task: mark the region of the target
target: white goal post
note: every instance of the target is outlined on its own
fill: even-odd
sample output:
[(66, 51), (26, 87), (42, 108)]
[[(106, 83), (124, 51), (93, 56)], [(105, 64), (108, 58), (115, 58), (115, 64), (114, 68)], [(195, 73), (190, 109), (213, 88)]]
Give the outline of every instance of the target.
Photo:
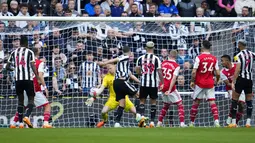
[[(233, 58), (236, 51), (237, 53), (235, 42), (240, 39), (246, 39), (250, 49), (255, 51), (255, 25), (254, 27), (255, 18), (251, 17), (239, 17), (235, 18), (231, 17), (190, 18), (168, 17), (13, 17), (0, 16), (0, 21), (25, 21), (29, 25), (29, 21), (35, 22), (32, 29), (17, 28), (16, 31), (12, 31), (7, 25), (0, 35), (0, 42), (5, 55), (2, 67), (0, 62), (0, 127), (7, 127), (15, 114), (17, 105), (17, 99), (15, 96), (15, 91), (13, 79), (14, 74), (3, 69), (6, 62), (6, 58), (11, 50), (18, 46), (19, 35), (26, 35), (29, 40), (29, 48), (32, 48), (36, 42), (42, 49), (41, 59), (46, 59), (46, 81), (50, 89), (51, 94), (49, 98), (52, 107), (53, 125), (56, 127), (72, 128), (73, 127), (95, 127), (96, 123), (101, 120), (101, 110), (108, 97), (107, 89), (94, 103), (92, 107), (88, 107), (84, 104), (88, 96), (83, 93), (87, 88), (80, 88), (79, 70), (80, 66), (86, 59), (86, 55), (90, 50), (94, 56), (94, 60), (103, 60), (109, 58), (118, 53), (122, 46), (127, 45), (131, 47), (133, 51), (132, 71), (138, 55), (144, 54), (144, 48), (146, 41), (154, 41), (156, 49), (155, 53), (164, 59), (164, 48), (167, 52), (172, 49), (177, 49), (180, 55), (181, 73), (178, 80), (177, 87), (183, 99), (185, 111), (185, 123), (189, 124), (189, 113), (192, 103), (191, 95), (194, 91), (189, 86), (192, 66), (195, 54), (189, 50), (198, 40), (198, 48), (202, 39), (208, 38), (212, 43), (212, 53), (220, 60), (221, 55), (228, 54)], [(231, 103), (223, 83), (216, 87), (216, 103), (218, 106), (221, 125), (225, 125), (225, 121), (228, 115), (230, 104)], [(195, 124), (202, 127), (213, 126), (213, 118), (208, 103), (204, 102), (200, 105)], [(167, 115), (164, 120), (164, 125), (167, 127), (170, 123), (174, 126), (179, 126), (178, 112), (176, 106), (171, 106)], [(43, 116), (43, 109), (36, 109), (32, 114), (31, 118), (35, 127), (41, 127)], [(133, 127), (137, 125), (131, 113), (124, 113), (121, 123), (127, 127)], [(172, 33), (170, 27), (175, 25), (176, 21), (185, 26), (188, 33)], [(109, 115), (109, 122), (104, 126), (112, 128), (114, 121), (114, 110)], [(52, 82), (54, 75), (59, 80), (58, 87), (62, 94), (58, 94)], [(158, 116), (163, 105), (160, 95), (157, 104), (157, 114)], [(58, 70), (57, 65), (55, 58), (60, 57), (60, 66), (63, 70)], [(150, 116), (149, 112), (150, 108), (148, 100), (146, 106), (146, 115)], [(238, 32), (233, 32), (243, 26), (247, 28)], [(131, 98), (134, 104), (138, 105), (138, 99)], [(100, 77), (102, 73), (106, 74), (105, 69), (100, 69)], [(39, 24), (43, 22), (44, 27)], [(242, 119), (240, 125), (244, 124)], [(71, 71), (74, 66), (75, 71)]]

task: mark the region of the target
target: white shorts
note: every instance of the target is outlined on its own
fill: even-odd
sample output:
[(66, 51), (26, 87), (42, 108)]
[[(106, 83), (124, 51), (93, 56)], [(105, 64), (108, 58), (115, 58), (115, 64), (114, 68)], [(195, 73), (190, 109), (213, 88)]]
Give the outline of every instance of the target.
[(200, 87), (196, 85), (194, 91), (194, 93), (192, 95), (193, 100), (198, 99), (214, 100), (215, 100), (215, 89), (213, 88), (200, 88)]
[[(239, 98), (239, 100), (240, 102), (244, 102), (245, 104), (245, 94), (243, 90)], [(232, 99), (232, 90), (228, 90), (228, 94), (230, 99)]]
[[(36, 107), (37, 108), (41, 107), (45, 105), (49, 104), (49, 103), (45, 95), (41, 92), (36, 92), (35, 95), (34, 99), (34, 103)], [(26, 107), (28, 104), (28, 98), (26, 93), (24, 90), (24, 106)]]
[(182, 101), (182, 99), (180, 95), (176, 89), (175, 92), (174, 90), (171, 94), (170, 92), (170, 95), (164, 95), (164, 93), (162, 93), (162, 98), (164, 103), (177, 103), (181, 101)]

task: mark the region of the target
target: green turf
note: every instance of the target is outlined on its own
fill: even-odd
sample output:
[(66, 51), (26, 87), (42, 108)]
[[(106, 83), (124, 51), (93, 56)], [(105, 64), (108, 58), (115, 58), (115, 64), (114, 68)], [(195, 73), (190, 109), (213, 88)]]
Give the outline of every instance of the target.
[(57, 129), (0, 129), (0, 143), (246, 143), (254, 141), (254, 136), (255, 128), (245, 129), (247, 128), (237, 128), (233, 129), (225, 128), (156, 128), (152, 129), (126, 128), (117, 129), (113, 128), (94, 129), (82, 128), (59, 128)]

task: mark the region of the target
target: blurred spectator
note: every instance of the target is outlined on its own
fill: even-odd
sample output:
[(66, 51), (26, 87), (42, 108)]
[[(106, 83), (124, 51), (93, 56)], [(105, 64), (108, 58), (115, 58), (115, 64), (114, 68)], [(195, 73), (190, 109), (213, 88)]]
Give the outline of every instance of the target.
[(51, 0), (50, 6), (49, 10), (50, 8), (49, 15), (50, 16), (54, 16), (55, 14), (56, 5), (58, 2), (58, 0)]
[(164, 48), (160, 50), (162, 51), (161, 52), (160, 59), (162, 62), (166, 60), (168, 60), (168, 50)]
[(82, 87), (83, 93), (84, 93), (88, 95), (89, 92), (92, 87), (99, 87), (97, 86), (101, 85), (101, 79), (100, 68), (94, 61), (93, 63), (94, 58), (93, 53), (91, 51), (87, 51), (86, 56), (86, 61), (81, 64), (79, 68), (79, 74), (81, 85), (81, 89)]
[(216, 1), (218, 0), (206, 0), (206, 1), (209, 6), (210, 10), (211, 10), (210, 15), (213, 15), (211, 16), (215, 15), (216, 5)]
[[(189, 32), (188, 27), (184, 25), (180, 22), (176, 22), (172, 24), (170, 24), (169, 29), (169, 34), (172, 40), (172, 44), (171, 45), (173, 49), (177, 49), (178, 46), (182, 44), (184, 45), (182, 46), (187, 46), (183, 44), (186, 44), (185, 38), (188, 36)], [(173, 17), (179, 17), (179, 16), (174, 14), (174, 15), (171, 16)]]
[(184, 76), (183, 75), (179, 75), (177, 79), (177, 86), (176, 87), (179, 92), (187, 92), (191, 89), (189, 89), (189, 84), (185, 84), (185, 80), (186, 80)]
[(21, 28), (16, 26), (16, 22), (14, 21), (8, 21), (8, 26), (6, 27), (6, 31), (9, 32), (20, 32), (23, 30)]
[[(24, 32), (31, 32), (35, 29), (36, 23), (36, 21), (27, 21), (27, 24), (23, 29)], [(19, 28), (20, 28), (20, 27), (19, 26)]]
[(12, 50), (10, 52), (18, 48), (20, 48), (20, 39), (21, 38), (17, 37), (13, 39), (12, 44)]
[(193, 40), (192, 46), (188, 49), (188, 53), (189, 57), (193, 60), (194, 63), (195, 58), (199, 55), (201, 51), (199, 43), (199, 38), (196, 36)]
[(105, 40), (103, 40), (103, 47), (106, 51), (107, 56), (109, 56), (108, 59), (110, 59), (118, 56), (119, 52), (120, 47), (121, 49), (122, 44), (117, 38), (114, 30), (112, 29), (108, 29), (107, 34), (107, 36)]
[(177, 63), (181, 66), (183, 66), (184, 63), (188, 61), (191, 61), (191, 59), (187, 53), (187, 49), (185, 48), (180, 47), (179, 49), (178, 47), (178, 52)]
[(95, 5), (94, 8), (94, 15), (92, 15), (90, 16), (97, 17), (99, 16), (104, 13), (102, 11), (100, 5)]
[(63, 53), (67, 53), (67, 50), (65, 44), (64, 39), (60, 32), (60, 29), (56, 27), (55, 27), (51, 30), (53, 31), (51, 35), (49, 36), (47, 40), (48, 42), (48, 46), (53, 47), (56, 45), (58, 45), (60, 49), (61, 52)]
[(226, 17), (235, 17), (237, 16), (237, 12), (236, 14), (234, 7), (235, 7), (236, 0), (218, 0), (218, 4), (220, 8), (220, 12), (221, 16)]
[(85, 47), (83, 43), (83, 41), (79, 40), (78, 41), (76, 45), (76, 49), (70, 54), (69, 53), (69, 57), (68, 60), (73, 62), (76, 66), (77, 67), (79, 67), (83, 61), (84, 58), (83, 57), (85, 53)]
[(61, 3), (57, 3), (55, 6), (55, 12), (54, 16), (64, 16), (64, 14), (63, 7)]
[(18, 2), (16, 0), (12, 0), (10, 3), (10, 12), (15, 16), (17, 16), (19, 12), (18, 6)]
[[(246, 7), (250, 7), (254, 13), (255, 9), (255, 1), (253, 0), (237, 0), (235, 4), (235, 10), (238, 15), (241, 15), (242, 13), (242, 8), (246, 6)], [(252, 13), (250, 11), (250, 14), (248, 16), (252, 17)]]
[(6, 36), (5, 31), (5, 24), (4, 23), (0, 21), (0, 38), (1, 40), (5, 40)]
[[(248, 32), (248, 30), (249, 22), (245, 22), (239, 21), (241, 22), (235, 22), (233, 28), (235, 29), (231, 31), (234, 33), (243, 32), (243, 31)], [(242, 13), (241, 17), (248, 17), (249, 15), (249, 7), (248, 6), (244, 6), (242, 9)]]
[[(201, 8), (205, 9), (204, 10), (204, 16), (206, 17), (210, 17), (211, 16), (210, 11), (208, 7), (208, 4), (205, 0), (201, 2)], [(212, 16), (213, 16), (213, 15), (212, 14)]]
[(39, 6), (40, 4), (42, 6), (42, 10), (44, 14), (49, 15), (50, 15), (50, 3), (46, 0), (30, 0), (29, 3), (30, 7), (31, 5), (32, 7), (30, 14), (33, 15), (36, 13), (37, 9)]
[(131, 5), (131, 14), (130, 12), (129, 17), (141, 17), (141, 15), (139, 13), (137, 3), (136, 5), (135, 3)]
[(102, 3), (100, 5), (102, 9), (102, 10), (106, 16), (110, 15), (111, 14), (111, 10), (110, 6), (108, 2), (108, 0), (102, 0)]
[(84, 9), (89, 15), (90, 16), (94, 16), (95, 14), (94, 8), (97, 3), (97, 0), (90, 0), (90, 3), (89, 3), (85, 5)]
[(72, 11), (69, 9), (65, 9), (64, 12), (64, 16), (67, 17), (72, 17)]
[(0, 59), (4, 60), (5, 59), (4, 52), (5, 54), (3, 47), (3, 42), (4, 41), (0, 40)]
[(5, 73), (4, 66), (4, 60), (0, 58), (0, 93), (1, 95), (6, 94), (8, 95), (9, 94), (5, 92), (11, 91), (10, 90), (10, 82), (9, 77), (7, 73), (6, 71)]
[(122, 0), (114, 0), (113, 4), (111, 0), (107, 0), (110, 7), (111, 12), (111, 16), (114, 17), (120, 17), (123, 11), (124, 11), (124, 7), (126, 3), (126, 0), (120, 1)]
[(52, 82), (54, 93), (54, 95), (61, 95), (66, 89), (65, 85), (66, 71), (64, 67), (62, 65), (62, 61), (60, 57), (55, 57), (54, 62), (53, 73)]
[(156, 4), (152, 3), (150, 4), (149, 5), (149, 11), (144, 14), (145, 17), (157, 17), (161, 15), (158, 13), (156, 8)]
[[(0, 16), (14, 16), (12, 13), (8, 11), (8, 6), (7, 2), (2, 2), (1, 5), (1, 9)], [(8, 21), (1, 21), (4, 22), (7, 27), (8, 25)]]
[(72, 32), (71, 38), (68, 38), (67, 43), (67, 50), (70, 54), (72, 52), (76, 49), (76, 45), (78, 41), (79, 36), (79, 32), (78, 29), (74, 29), (70, 31)]
[(79, 89), (79, 81), (78, 72), (77, 68), (74, 63), (71, 62), (71, 64), (70, 62), (67, 68), (67, 72), (66, 85), (67, 91), (70, 93), (74, 92), (78, 92), (79, 90), (81, 91), (83, 90)]
[(68, 0), (68, 9), (70, 9), (72, 13), (72, 17), (76, 17), (79, 16), (79, 12), (75, 10), (75, 0)]
[(46, 16), (46, 15), (43, 10), (43, 6), (42, 5), (38, 5), (36, 8), (36, 11), (34, 15), (34, 16), (38, 17), (36, 16)]
[(134, 28), (130, 28), (129, 32), (130, 31), (131, 32), (143, 32), (144, 31), (143, 27), (143, 25), (144, 27), (143, 22), (135, 22), (134, 24)]
[[(210, 40), (209, 39), (211, 31), (211, 26), (210, 22), (191, 22), (190, 25), (190, 31), (191, 33), (195, 33), (204, 34), (202, 38), (206, 40)], [(204, 9), (200, 7), (198, 9), (197, 7), (196, 13), (196, 17), (205, 17), (204, 14)], [(207, 33), (207, 35), (205, 34), (203, 33)]]
[(162, 5), (161, 3), (158, 9), (159, 12), (161, 16), (171, 16), (173, 14), (178, 14), (178, 10), (174, 4), (173, 5), (172, 0), (163, 0), (163, 1)]
[(29, 43), (30, 47), (32, 45), (38, 44), (42, 47), (43, 47), (45, 43), (44, 39), (41, 38), (40, 31), (38, 30), (34, 30), (33, 33), (32, 37), (29, 38)]
[(98, 61), (102, 61), (103, 59), (103, 48), (101, 47), (97, 47), (96, 56), (95, 58), (97, 58), (94, 60)]
[[(43, 12), (43, 6), (42, 5), (38, 5), (37, 9), (36, 7), (36, 12), (34, 16), (34, 17), (38, 17), (45, 16), (47, 15)], [(36, 27), (39, 31), (40, 30), (44, 31), (44, 28), (47, 26), (46, 21), (36, 21)]]
[[(55, 57), (60, 57), (63, 65), (66, 65), (67, 59), (66, 55), (63, 53), (62, 54), (58, 45), (56, 45), (53, 47), (52, 58), (53, 59), (57, 58)], [(53, 62), (53, 65), (56, 65), (54, 63), (54, 59), (52, 62)]]
[[(18, 15), (16, 16), (30, 16), (28, 12), (28, 5), (26, 4), (22, 4), (24, 3), (20, 4), (20, 11)], [(27, 25), (27, 21), (16, 21), (16, 26), (22, 28), (26, 27)]]
[(184, 76), (186, 80), (185, 79), (185, 84), (188, 84), (189, 85), (191, 78), (192, 68), (191, 70), (192, 66), (191, 63), (189, 61), (185, 61), (187, 62), (184, 62), (183, 67), (181, 71), (182, 75), (184, 75)]
[(179, 12), (179, 15), (182, 17), (194, 17), (196, 14), (196, 7), (195, 3), (190, 0), (183, 0), (177, 4), (177, 8)]

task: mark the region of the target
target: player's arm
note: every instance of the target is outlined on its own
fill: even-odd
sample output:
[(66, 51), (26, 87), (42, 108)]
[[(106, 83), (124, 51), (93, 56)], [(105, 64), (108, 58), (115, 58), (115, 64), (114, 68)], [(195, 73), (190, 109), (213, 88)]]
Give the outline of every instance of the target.
[(224, 85), (231, 87), (232, 85), (229, 81), (226, 75), (222, 73), (224, 72), (221, 71), (220, 76), (221, 80), (226, 84)]
[(141, 69), (141, 60), (142, 58), (140, 56), (137, 60), (136, 64), (135, 71), (138, 75), (141, 75), (142, 74)]
[(170, 84), (169, 91), (170, 93), (172, 89), (176, 82), (178, 74), (179, 76), (180, 66), (176, 68), (173, 74), (173, 77)]
[(39, 84), (41, 84), (41, 80), (40, 79), (37, 71), (35, 65), (35, 57), (34, 52), (30, 51), (31, 53), (30, 58), (29, 56), (30, 60), (30, 65), (34, 74), (35, 74), (36, 79), (37, 79)]
[(161, 83), (164, 84), (164, 80), (162, 70), (161, 64), (162, 64), (159, 58), (157, 58), (157, 60), (156, 65), (157, 63), (156, 67), (157, 65), (157, 70), (159, 78)]
[(234, 75), (232, 84), (235, 84), (236, 83), (236, 79), (237, 79), (240, 73), (241, 67), (241, 62), (239, 56), (238, 55), (234, 57), (234, 61), (236, 62), (236, 67)]
[(139, 79), (130, 72), (129, 71), (129, 75), (130, 79), (131, 79), (137, 83), (139, 83), (140, 85), (140, 83)]
[(190, 86), (193, 90), (195, 88), (195, 84), (193, 83), (195, 83), (195, 79), (196, 77), (197, 71), (200, 61), (198, 57), (196, 57), (194, 65), (191, 76), (191, 81)]
[(216, 74), (215, 72), (216, 76), (216, 83), (218, 84), (220, 80), (220, 72), (218, 64), (218, 60), (215, 65)]
[(41, 81), (41, 85), (42, 85), (46, 93), (46, 97), (50, 96), (49, 95), (46, 84), (44, 80), (44, 64), (45, 63), (41, 62), (38, 68), (38, 72), (39, 80)]
[(121, 59), (117, 58), (113, 58), (115, 59), (111, 59), (103, 62), (100, 62), (96, 63), (100, 66), (104, 66), (108, 64), (112, 64), (116, 63)]
[(9, 57), (8, 60), (6, 67), (6, 70), (13, 71), (14, 69), (15, 68), (11, 68), (12, 63), (14, 59), (14, 50)]

